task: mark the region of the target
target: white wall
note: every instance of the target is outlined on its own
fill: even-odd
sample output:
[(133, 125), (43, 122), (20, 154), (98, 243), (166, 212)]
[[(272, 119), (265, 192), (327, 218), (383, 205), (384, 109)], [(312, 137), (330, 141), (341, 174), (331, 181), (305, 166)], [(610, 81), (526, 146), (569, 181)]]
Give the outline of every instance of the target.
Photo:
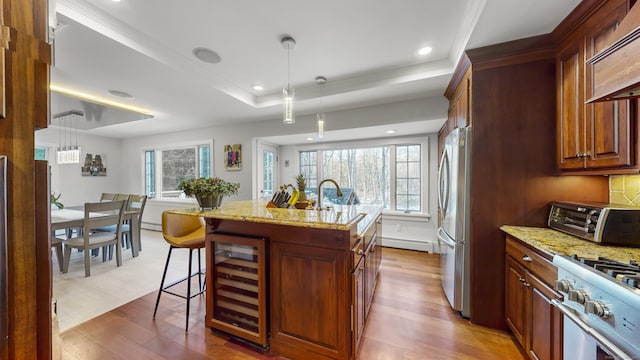
[[(58, 128), (52, 127), (35, 131), (35, 142), (37, 147), (46, 147), (48, 159), (51, 169), (51, 191), (57, 194), (62, 194), (59, 201), (66, 206), (82, 205), (86, 202), (99, 200), (101, 193), (106, 192), (114, 193), (122, 190), (122, 166), (123, 158), (121, 150), (121, 140), (78, 133), (78, 144), (81, 150), (80, 159), (80, 164), (56, 164), (56, 151), (59, 139)], [(82, 176), (81, 169), (86, 153), (101, 155), (104, 165), (107, 169), (107, 176)], [(134, 193), (141, 193), (139, 189)]]
[[(144, 193), (143, 150), (213, 139), (213, 175), (241, 184), (239, 194), (232, 199), (252, 199), (252, 174), (255, 139), (261, 137), (315, 132), (315, 114), (298, 116), (294, 125), (285, 125), (278, 119), (248, 123), (237, 123), (167, 134), (121, 139), (121, 140), (84, 135), (79, 136), (78, 142), (82, 149), (82, 157), (88, 152), (102, 155), (108, 170), (108, 177), (81, 177), (79, 165), (57, 165), (52, 160), (52, 190), (63, 194), (61, 199), (65, 205), (76, 205), (98, 197), (101, 192)], [(447, 119), (447, 101), (443, 96), (327, 113), (327, 118), (331, 119), (331, 130), (335, 130), (428, 120)], [(400, 231), (389, 232), (397, 228), (389, 218), (389, 226), (385, 223), (383, 236), (387, 235), (388, 243), (393, 245), (395, 236), (407, 240), (403, 247), (429, 250), (427, 245), (435, 231), (430, 221), (406, 222), (400, 226)], [(159, 229), (161, 210), (180, 207), (193, 207), (195, 203), (192, 199), (172, 202), (149, 200), (143, 216), (143, 227)], [(223, 150), (225, 144), (241, 144), (243, 164), (240, 171), (228, 171), (224, 169)], [(54, 147), (58, 141), (58, 133), (52, 128), (36, 132), (36, 144), (47, 144)], [(437, 166), (437, 159), (433, 161), (437, 153), (437, 137), (430, 140), (430, 161)], [(436, 210), (430, 199), (430, 213), (434, 216)], [(288, 181), (286, 177), (294, 175), (283, 174), (280, 182)], [(435, 179), (434, 183), (431, 192), (435, 191)]]

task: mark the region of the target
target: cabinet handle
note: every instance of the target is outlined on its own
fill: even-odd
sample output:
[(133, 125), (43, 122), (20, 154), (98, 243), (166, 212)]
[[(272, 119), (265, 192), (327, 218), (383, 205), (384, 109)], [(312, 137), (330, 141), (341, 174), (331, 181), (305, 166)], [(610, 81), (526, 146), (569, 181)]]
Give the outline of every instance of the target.
[(532, 262), (532, 258), (531, 257), (527, 255), (523, 255), (522, 258), (523, 261), (528, 262)]
[(519, 281), (523, 283), (525, 282), (525, 279), (523, 278), (519, 278)]
[(528, 287), (532, 286), (528, 283), (524, 282), (523, 282), (523, 286)]
[(357, 252), (358, 255), (363, 255), (364, 253), (365, 252), (361, 249), (360, 248)]

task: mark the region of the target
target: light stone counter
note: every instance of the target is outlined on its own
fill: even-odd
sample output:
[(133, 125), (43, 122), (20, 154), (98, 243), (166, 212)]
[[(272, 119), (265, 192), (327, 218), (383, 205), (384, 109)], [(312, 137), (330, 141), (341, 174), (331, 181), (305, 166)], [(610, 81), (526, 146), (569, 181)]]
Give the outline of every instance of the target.
[(552, 256), (557, 254), (570, 256), (575, 254), (580, 257), (591, 258), (596, 258), (599, 256), (627, 263), (631, 260), (640, 261), (640, 248), (634, 248), (602, 245), (575, 237), (549, 228), (541, 228), (503, 225), (500, 229), (504, 232)]
[(229, 201), (223, 201), (222, 205), (216, 209), (202, 211), (198, 208), (169, 210), (173, 213), (220, 219), (293, 226), (325, 229), (348, 230), (357, 222), (357, 234), (363, 234), (369, 226), (381, 212), (382, 208), (378, 206), (350, 205), (334, 205), (332, 210), (307, 210), (272, 208), (266, 208), (267, 201), (261, 200)]

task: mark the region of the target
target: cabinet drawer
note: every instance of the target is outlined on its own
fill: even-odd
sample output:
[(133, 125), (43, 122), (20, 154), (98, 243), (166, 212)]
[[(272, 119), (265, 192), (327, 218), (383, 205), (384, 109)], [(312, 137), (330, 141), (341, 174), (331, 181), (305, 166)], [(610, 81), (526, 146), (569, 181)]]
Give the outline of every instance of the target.
[(506, 252), (525, 268), (537, 276), (548, 285), (553, 285), (557, 277), (557, 268), (551, 262), (541, 255), (535, 250), (525, 245), (518, 240), (510, 236), (506, 236)]

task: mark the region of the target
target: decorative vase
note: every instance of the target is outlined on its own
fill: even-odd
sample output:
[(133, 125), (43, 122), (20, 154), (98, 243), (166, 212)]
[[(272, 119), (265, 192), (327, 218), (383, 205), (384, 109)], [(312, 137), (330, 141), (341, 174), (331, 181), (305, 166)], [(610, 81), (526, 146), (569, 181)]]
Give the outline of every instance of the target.
[(214, 194), (212, 195), (196, 195), (196, 198), (201, 209), (203, 210), (210, 209), (214, 209), (219, 207), (223, 198), (223, 195), (219, 194)]

